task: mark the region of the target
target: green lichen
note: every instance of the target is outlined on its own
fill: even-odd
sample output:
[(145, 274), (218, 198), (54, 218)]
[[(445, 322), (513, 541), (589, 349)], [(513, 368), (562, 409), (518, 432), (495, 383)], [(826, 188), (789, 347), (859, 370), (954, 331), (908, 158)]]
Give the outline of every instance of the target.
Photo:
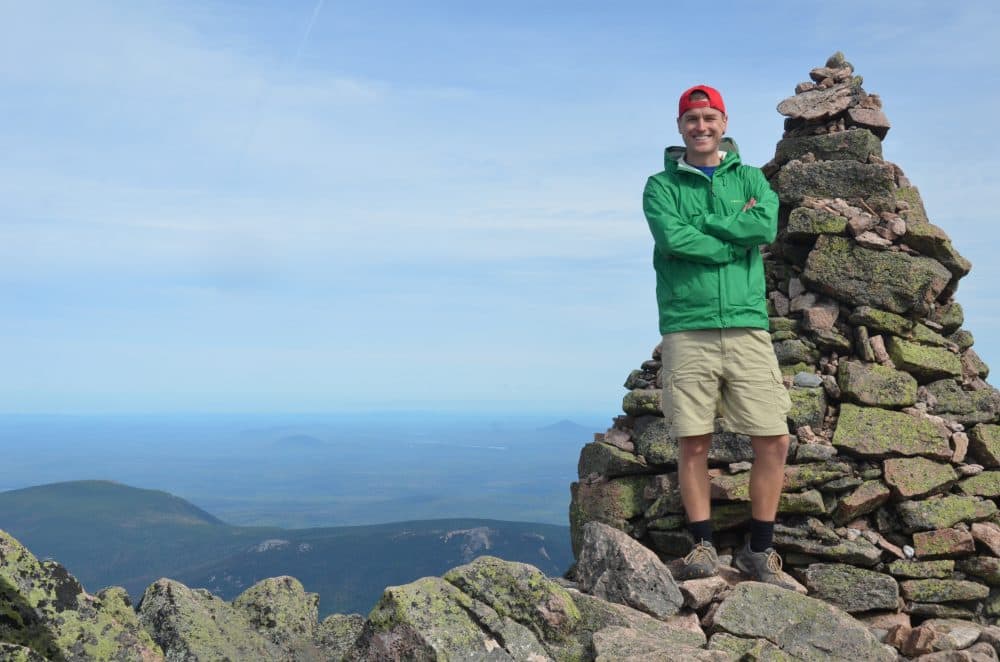
[(826, 411), (827, 402), (824, 388), (808, 388), (794, 387), (788, 390), (792, 405), (788, 415), (788, 419), (793, 430), (799, 427), (807, 425), (817, 430), (822, 425)]
[(929, 420), (916, 418), (907, 414), (874, 407), (862, 407), (845, 403), (841, 405), (840, 415), (832, 442), (835, 447), (853, 454), (871, 457), (884, 457), (894, 455), (912, 456), (919, 455), (942, 460), (950, 459), (952, 454), (948, 439), (940, 429)]
[(967, 495), (984, 496), (994, 498), (1000, 496), (1000, 471), (987, 471), (978, 475), (972, 476), (959, 482), (957, 487), (961, 493)]
[(782, 493), (779, 499), (778, 512), (785, 514), (822, 515), (826, 513), (826, 509), (822, 495), (818, 490), (809, 490), (799, 493)]
[(890, 563), (888, 569), (890, 574), (898, 577), (911, 578), (950, 578), (955, 568), (955, 561), (951, 559), (945, 559), (929, 561), (916, 561), (899, 559)]
[(961, 361), (958, 355), (946, 349), (927, 346), (890, 336), (887, 346), (888, 353), (898, 369), (909, 371), (919, 382), (924, 383), (948, 377), (960, 377), (962, 373)]
[(975, 600), (984, 599), (989, 595), (989, 588), (981, 584), (964, 580), (920, 579), (900, 581), (900, 590), (903, 597), (909, 600), (932, 603)]
[(997, 512), (997, 506), (991, 501), (981, 501), (974, 497), (952, 495), (944, 497), (920, 501), (904, 501), (896, 505), (897, 511), (907, 531), (931, 530), (948, 528), (960, 522), (982, 521), (991, 517)]
[(627, 414), (634, 416), (657, 415), (662, 416), (661, 405), (661, 401), (662, 393), (661, 389), (634, 389), (624, 396), (622, 406), (623, 411)]

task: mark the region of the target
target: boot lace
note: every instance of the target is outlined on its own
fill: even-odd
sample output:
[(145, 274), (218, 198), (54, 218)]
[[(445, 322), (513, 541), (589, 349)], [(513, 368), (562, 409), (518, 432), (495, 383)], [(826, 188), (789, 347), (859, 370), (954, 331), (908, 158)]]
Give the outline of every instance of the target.
[(782, 562), (781, 558), (774, 550), (770, 550), (770, 552), (767, 556), (766, 563), (768, 570), (775, 574), (779, 574), (782, 570)]
[(710, 551), (705, 545), (697, 544), (684, 558), (685, 565), (689, 565), (698, 561), (703, 560), (710, 563), (712, 559)]

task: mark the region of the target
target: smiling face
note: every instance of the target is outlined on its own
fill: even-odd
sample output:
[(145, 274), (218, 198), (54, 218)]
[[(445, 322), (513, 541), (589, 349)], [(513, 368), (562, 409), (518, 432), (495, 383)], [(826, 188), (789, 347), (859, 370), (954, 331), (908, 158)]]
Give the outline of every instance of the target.
[[(706, 106), (690, 108), (678, 119), (678, 129), (683, 139), (686, 149), (685, 159), (689, 164), (699, 166), (711, 166), (719, 164), (718, 148), (727, 126), (727, 116), (717, 109)], [(700, 92), (694, 92), (691, 97), (691, 101), (699, 101), (699, 97), (707, 101), (708, 97)]]

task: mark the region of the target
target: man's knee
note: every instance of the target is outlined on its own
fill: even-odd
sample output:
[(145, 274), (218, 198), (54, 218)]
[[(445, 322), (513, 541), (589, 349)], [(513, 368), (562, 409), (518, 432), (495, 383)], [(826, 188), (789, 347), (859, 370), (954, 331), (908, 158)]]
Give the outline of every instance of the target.
[(751, 441), (754, 452), (755, 458), (764, 458), (784, 461), (787, 455), (789, 444), (789, 436), (787, 435), (763, 436), (758, 436), (752, 437)]
[(678, 439), (682, 456), (687, 458), (691, 458), (704, 455), (706, 457), (711, 446), (712, 434), (707, 435), (703, 435), (687, 437), (682, 437)]

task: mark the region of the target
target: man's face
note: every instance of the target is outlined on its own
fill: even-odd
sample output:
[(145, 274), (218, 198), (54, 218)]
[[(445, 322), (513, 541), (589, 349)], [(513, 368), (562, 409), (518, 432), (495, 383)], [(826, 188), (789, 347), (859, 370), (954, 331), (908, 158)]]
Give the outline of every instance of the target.
[(697, 159), (715, 157), (727, 125), (727, 119), (719, 110), (708, 107), (688, 109), (678, 120), (678, 128), (684, 142), (689, 157)]

